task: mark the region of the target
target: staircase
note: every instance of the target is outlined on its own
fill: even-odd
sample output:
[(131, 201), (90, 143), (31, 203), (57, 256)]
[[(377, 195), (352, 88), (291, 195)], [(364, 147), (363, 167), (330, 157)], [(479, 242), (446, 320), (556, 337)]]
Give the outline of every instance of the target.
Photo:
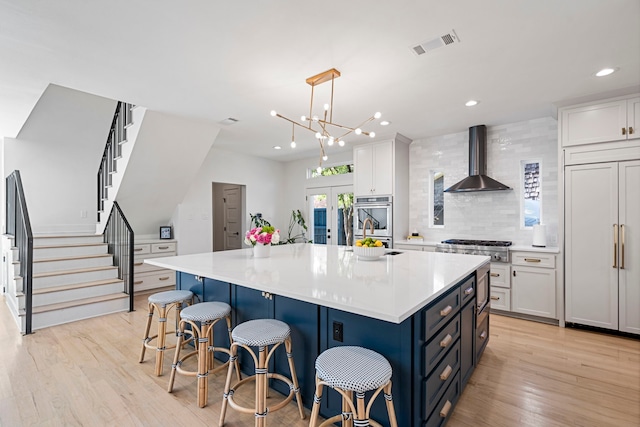
[[(118, 267), (114, 266), (114, 256), (108, 253), (108, 244), (103, 242), (103, 235), (70, 235), (66, 236), (34, 236), (33, 256), (32, 295), (32, 329), (34, 330), (69, 322), (112, 313), (129, 310), (129, 295), (125, 293), (125, 282), (118, 278)], [(9, 279), (15, 282), (11, 288), (18, 290), (22, 288), (17, 250), (12, 249), (11, 254)], [(16, 295), (18, 316), (22, 319), (20, 323), (24, 325), (25, 305), (23, 293), (18, 291)]]

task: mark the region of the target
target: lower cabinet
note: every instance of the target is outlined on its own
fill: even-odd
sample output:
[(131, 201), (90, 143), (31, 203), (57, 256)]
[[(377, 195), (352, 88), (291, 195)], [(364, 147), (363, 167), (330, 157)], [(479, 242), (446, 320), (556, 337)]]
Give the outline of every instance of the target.
[(461, 325), (461, 336), (460, 340), (461, 350), (461, 364), (460, 366), (462, 386), (466, 385), (475, 367), (476, 363), (474, 351), (475, 337), (476, 298), (474, 298), (464, 306), (460, 313)]
[(514, 251), (512, 259), (512, 273), (511, 310), (515, 312), (547, 318), (557, 318), (556, 311), (556, 283), (555, 254), (518, 252)]
[(490, 295), (491, 305), (491, 309), (506, 311), (511, 311), (511, 290), (503, 288), (495, 287), (491, 287)]

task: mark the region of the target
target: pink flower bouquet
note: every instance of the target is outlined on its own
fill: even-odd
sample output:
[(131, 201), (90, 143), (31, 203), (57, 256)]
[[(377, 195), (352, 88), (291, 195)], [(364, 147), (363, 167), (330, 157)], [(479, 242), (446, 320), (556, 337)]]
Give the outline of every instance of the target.
[(265, 226), (261, 227), (253, 228), (246, 233), (244, 241), (247, 245), (255, 246), (257, 242), (264, 245), (275, 244), (279, 243), (280, 237), (279, 230), (271, 226)]

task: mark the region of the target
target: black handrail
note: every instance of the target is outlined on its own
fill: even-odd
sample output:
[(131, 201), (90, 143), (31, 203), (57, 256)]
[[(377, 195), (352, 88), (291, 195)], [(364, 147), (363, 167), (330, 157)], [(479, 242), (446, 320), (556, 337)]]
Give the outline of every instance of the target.
[(22, 279), (22, 292), (25, 298), (25, 334), (32, 334), (32, 299), (33, 289), (32, 285), (33, 267), (33, 235), (31, 227), (25, 198), (19, 170), (14, 170), (6, 179), (6, 234), (14, 237), (14, 245), (18, 250), (20, 265), (20, 276)]
[(118, 268), (118, 278), (124, 281), (124, 288), (123, 292), (129, 295), (129, 311), (134, 311), (133, 265), (134, 257), (134, 232), (117, 202), (114, 201), (103, 235), (103, 241), (108, 245), (108, 252), (114, 256), (114, 263)]

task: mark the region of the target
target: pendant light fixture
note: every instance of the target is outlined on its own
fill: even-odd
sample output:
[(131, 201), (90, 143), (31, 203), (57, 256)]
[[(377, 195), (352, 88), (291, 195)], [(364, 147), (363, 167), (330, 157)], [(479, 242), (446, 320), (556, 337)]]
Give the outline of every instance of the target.
[[(306, 79), (306, 83), (311, 86), (311, 95), (309, 112), (309, 116), (303, 115), (299, 121), (288, 118), (278, 113), (274, 110), (271, 111), (271, 116), (278, 117), (292, 123), (292, 133), (291, 148), (296, 148), (295, 135), (295, 125), (314, 133), (320, 147), (320, 159), (318, 169), (321, 170), (322, 166), (322, 162), (328, 159), (326, 152), (326, 146), (331, 146), (336, 143), (340, 146), (344, 146), (345, 142), (344, 138), (352, 133), (359, 135), (363, 134), (373, 138), (375, 137), (375, 132), (362, 130), (362, 126), (372, 121), (381, 117), (381, 113), (377, 112), (372, 116), (365, 120), (357, 126), (352, 127), (333, 122), (333, 111), (334, 83), (335, 79), (341, 75), (339, 71), (333, 68), (331, 69)], [(322, 115), (314, 115), (313, 111), (314, 105), (314, 89), (316, 85), (331, 81), (330, 103), (324, 103)]]

